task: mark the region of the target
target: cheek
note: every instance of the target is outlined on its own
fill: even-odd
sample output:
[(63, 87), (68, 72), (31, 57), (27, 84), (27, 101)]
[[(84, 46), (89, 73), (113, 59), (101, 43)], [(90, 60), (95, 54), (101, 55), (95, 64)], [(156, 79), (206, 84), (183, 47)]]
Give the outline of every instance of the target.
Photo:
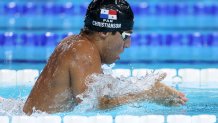
[(110, 43), (113, 43), (109, 45), (110, 47), (110, 51), (117, 52), (123, 49), (124, 42), (123, 41), (119, 36), (114, 37), (111, 41), (113, 41)]
[(117, 46), (117, 49), (122, 50), (124, 45), (124, 42), (122, 41), (121, 40)]
[(111, 46), (111, 51), (117, 52), (121, 50), (122, 50), (123, 45), (120, 43), (116, 43), (115, 45), (115, 42), (112, 48)]

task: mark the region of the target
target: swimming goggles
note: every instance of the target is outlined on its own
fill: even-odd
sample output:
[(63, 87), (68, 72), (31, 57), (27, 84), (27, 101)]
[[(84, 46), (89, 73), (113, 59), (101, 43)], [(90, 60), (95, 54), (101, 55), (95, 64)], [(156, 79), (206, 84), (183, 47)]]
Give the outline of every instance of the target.
[(131, 33), (125, 32), (120, 32), (121, 35), (123, 40), (125, 41), (126, 40), (131, 37)]

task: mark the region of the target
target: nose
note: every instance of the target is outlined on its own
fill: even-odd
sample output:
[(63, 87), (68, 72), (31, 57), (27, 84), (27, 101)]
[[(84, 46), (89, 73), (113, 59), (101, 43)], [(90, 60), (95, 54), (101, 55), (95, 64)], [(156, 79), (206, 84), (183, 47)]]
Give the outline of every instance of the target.
[(127, 39), (124, 43), (124, 48), (129, 48), (131, 44), (131, 39)]

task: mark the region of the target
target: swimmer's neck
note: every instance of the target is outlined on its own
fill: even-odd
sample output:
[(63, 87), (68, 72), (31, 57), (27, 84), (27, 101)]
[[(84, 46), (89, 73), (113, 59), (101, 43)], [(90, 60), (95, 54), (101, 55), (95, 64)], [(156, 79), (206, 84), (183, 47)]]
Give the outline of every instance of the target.
[(79, 35), (84, 38), (85, 38), (89, 41), (93, 43), (94, 42), (98, 41), (99, 39), (97, 34), (86, 34), (82, 32), (81, 31)]
[[(104, 40), (101, 39), (97, 33), (91, 35), (83, 34), (85, 33), (80, 33), (80, 35), (92, 44), (95, 49), (97, 49), (98, 53), (101, 58), (103, 58), (102, 55), (103, 53), (104, 55), (104, 50), (106, 46), (107, 48), (107, 46)], [(104, 60), (101, 60), (102, 65), (103, 64), (106, 64), (102, 62)]]

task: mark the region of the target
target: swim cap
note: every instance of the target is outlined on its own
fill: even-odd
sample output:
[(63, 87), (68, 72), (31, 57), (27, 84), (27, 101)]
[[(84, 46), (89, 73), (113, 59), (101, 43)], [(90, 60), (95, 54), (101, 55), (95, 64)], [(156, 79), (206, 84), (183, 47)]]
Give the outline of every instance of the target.
[(124, 0), (93, 0), (89, 5), (87, 10), (86, 15), (84, 22), (85, 22), (85, 27), (89, 28), (88, 29), (100, 32), (106, 32), (125, 31), (132, 30), (133, 28), (134, 20), (133, 22), (134, 16), (133, 12), (129, 4)]

